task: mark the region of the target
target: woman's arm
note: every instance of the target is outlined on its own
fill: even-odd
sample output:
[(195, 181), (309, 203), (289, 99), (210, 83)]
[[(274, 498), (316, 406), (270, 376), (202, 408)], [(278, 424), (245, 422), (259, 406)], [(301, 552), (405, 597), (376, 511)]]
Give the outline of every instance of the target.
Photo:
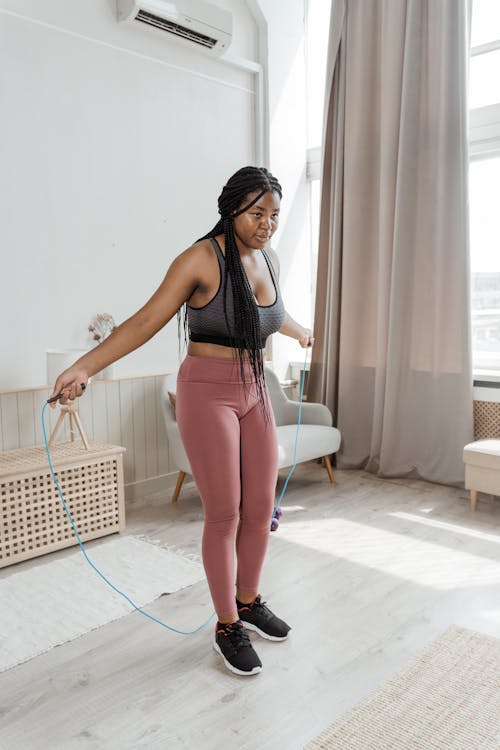
[[(200, 269), (203, 265), (205, 250), (203, 246), (197, 245), (189, 248), (174, 259), (158, 289), (140, 310), (116, 328), (111, 335), (100, 344), (77, 361), (57, 378), (51, 397), (64, 393), (59, 402), (63, 404), (81, 395), (89, 377), (141, 346), (154, 336), (176, 313), (185, 301), (189, 299), (200, 280)], [(55, 402), (50, 405), (55, 408)]]
[(286, 316), (284, 322), (278, 332), (298, 340), (302, 348), (310, 347), (314, 342), (314, 338), (310, 329), (305, 328), (298, 323), (286, 311)]
[[(286, 316), (284, 322), (278, 332), (298, 340), (301, 346), (305, 348), (312, 345), (314, 341), (311, 330), (305, 328), (298, 323), (286, 311)], [(279, 279), (280, 268), (279, 259), (276, 253), (272, 248), (268, 247), (267, 250), (270, 254), (272, 263), (276, 273), (277, 278)]]

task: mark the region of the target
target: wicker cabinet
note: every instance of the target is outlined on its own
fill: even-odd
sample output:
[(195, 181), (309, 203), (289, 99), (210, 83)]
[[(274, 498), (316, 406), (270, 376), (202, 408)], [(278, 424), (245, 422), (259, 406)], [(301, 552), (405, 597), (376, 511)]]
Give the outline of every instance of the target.
[[(26, 448), (0, 453), (0, 568), (11, 564), (73, 545), (78, 543), (61, 501), (49, 469), (45, 447)], [(52, 460), (65, 500), (81, 539), (85, 541), (125, 530), (125, 516), (123, 470), (123, 447), (92, 441), (88, 441), (88, 450), (78, 441), (55, 444), (51, 449)]]

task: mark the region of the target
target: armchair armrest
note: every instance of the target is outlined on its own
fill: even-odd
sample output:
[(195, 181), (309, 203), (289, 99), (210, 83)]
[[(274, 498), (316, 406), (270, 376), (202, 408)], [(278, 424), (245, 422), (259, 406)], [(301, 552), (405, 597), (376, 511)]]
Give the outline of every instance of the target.
[[(265, 371), (266, 383), (268, 388), (277, 426), (297, 423), (298, 416), (299, 402), (291, 400), (288, 398), (281, 387), (277, 376), (269, 366), (266, 366)], [(332, 426), (332, 416), (330, 411), (327, 406), (319, 403), (310, 403), (306, 402), (302, 404), (301, 418), (301, 422), (305, 424), (313, 424), (327, 426)]]
[[(302, 402), (301, 423), (306, 424), (311, 424), (328, 426), (332, 426), (332, 416), (328, 407), (319, 403), (312, 403)], [(279, 406), (279, 415), (275, 415), (277, 426), (279, 421), (279, 425), (290, 424), (297, 423), (300, 402), (287, 399), (286, 403), (281, 402)]]

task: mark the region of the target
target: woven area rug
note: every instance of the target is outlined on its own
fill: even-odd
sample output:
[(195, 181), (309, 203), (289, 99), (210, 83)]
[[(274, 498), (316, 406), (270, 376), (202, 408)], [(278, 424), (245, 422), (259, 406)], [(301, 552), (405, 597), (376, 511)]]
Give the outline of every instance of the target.
[[(51, 560), (40, 558), (39, 564), (0, 580), (0, 672), (26, 661), (59, 645), (134, 611), (134, 607), (108, 586), (87, 562), (78, 546), (69, 555)], [(171, 593), (204, 579), (203, 566), (195, 560), (132, 536), (125, 536), (84, 544), (88, 557), (113, 584), (141, 608), (163, 594)], [(151, 622), (152, 627), (159, 626)]]
[(428, 646), (402, 671), (392, 678), (378, 690), (347, 713), (306, 746), (306, 750), (500, 750), (500, 640), (468, 630), (453, 626)]

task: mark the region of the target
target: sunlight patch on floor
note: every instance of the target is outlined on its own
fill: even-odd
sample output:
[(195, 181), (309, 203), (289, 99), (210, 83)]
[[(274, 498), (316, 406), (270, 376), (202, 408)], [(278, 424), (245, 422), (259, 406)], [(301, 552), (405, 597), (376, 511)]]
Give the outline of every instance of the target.
[(481, 616), (486, 620), (490, 621), (497, 624), (500, 624), (500, 608), (489, 608), (491, 609), (486, 609), (481, 612)]
[(498, 584), (500, 577), (500, 561), (495, 561), (462, 549), (463, 545), (472, 543), (457, 532), (450, 533), (450, 529), (443, 529), (443, 543), (414, 538), (415, 528), (409, 528), (396, 532), (339, 518), (325, 518), (306, 522), (288, 519), (280, 525), (279, 535), (286, 541), (330, 555), (334, 558), (344, 560), (406, 580), (441, 590), (447, 590), (461, 586)]
[(493, 534), (461, 525), (425, 518), (413, 514), (402, 512), (395, 512), (387, 514), (397, 518), (443, 529), (475, 538), (500, 544), (500, 534)]

